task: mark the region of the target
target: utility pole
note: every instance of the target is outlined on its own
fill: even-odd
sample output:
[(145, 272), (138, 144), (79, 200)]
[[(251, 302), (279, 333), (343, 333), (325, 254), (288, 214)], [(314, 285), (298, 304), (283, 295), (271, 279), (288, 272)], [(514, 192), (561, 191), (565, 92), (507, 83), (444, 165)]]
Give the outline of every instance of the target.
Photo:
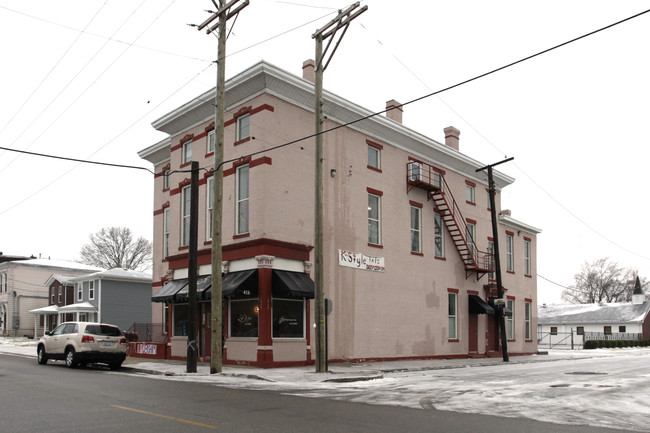
[[(476, 172), (484, 171), (486, 168), (488, 172), (489, 192), (492, 229), (494, 242), (495, 270), (497, 285), (497, 295), (499, 299), (503, 299), (504, 295), (502, 282), (500, 260), (498, 234), (498, 225), (495, 200), (496, 189), (493, 177), (493, 167), (513, 160), (514, 156), (499, 162), (477, 169)], [(508, 363), (509, 359), (507, 348), (507, 338), (505, 324), (504, 308), (497, 308), (495, 309), (499, 323), (500, 333), (502, 348), (503, 361)]]
[[(211, 330), (211, 343), (210, 374), (222, 373), (223, 351), (222, 280), (222, 237), (223, 175), (222, 166), (224, 159), (224, 123), (225, 101), (225, 70), (226, 48), (226, 26), (227, 20), (236, 15), (249, 4), (249, 0), (245, 0), (238, 6), (231, 9), (240, 0), (232, 0), (228, 2), (220, 0), (218, 6), (215, 0), (211, 0), (218, 10), (197, 27), (199, 31), (207, 27), (207, 35), (218, 29), (218, 50), (215, 104), (215, 142), (213, 180), (214, 194), (212, 225), (212, 242), (211, 259), (212, 263)], [(209, 25), (217, 18), (217, 24)]]
[[(324, 201), (323, 188), (323, 177), (324, 159), (322, 130), (323, 132), (323, 73), (333, 56), (348, 28), (351, 21), (367, 10), (367, 5), (352, 13), (361, 4), (357, 2), (340, 13), (326, 25), (315, 32), (312, 36), (316, 43), (315, 52), (315, 125), (316, 141), (315, 164), (315, 208), (314, 251), (315, 314), (316, 324), (316, 372), (327, 372), (327, 362), (324, 290), (323, 263), (323, 205)], [(327, 61), (323, 61), (331, 44), (334, 36), (339, 29), (343, 29)], [(323, 41), (330, 38), (324, 53), (323, 51)]]
[(190, 221), (188, 269), (188, 303), (189, 313), (187, 345), (186, 373), (197, 373), (197, 358), (198, 354), (197, 337), (197, 277), (198, 273), (197, 258), (198, 236), (198, 213), (199, 165), (198, 161), (192, 161), (191, 166), (190, 207)]

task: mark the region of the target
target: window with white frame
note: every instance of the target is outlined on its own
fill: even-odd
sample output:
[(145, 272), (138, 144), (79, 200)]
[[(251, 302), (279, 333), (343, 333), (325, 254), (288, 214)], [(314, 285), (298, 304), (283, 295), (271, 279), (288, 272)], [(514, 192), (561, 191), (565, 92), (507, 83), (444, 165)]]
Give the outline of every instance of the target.
[(525, 305), (525, 339), (527, 340), (531, 340), (532, 336), (531, 321), (531, 312), (532, 304), (530, 301), (526, 301), (524, 305)]
[(215, 151), (215, 130), (211, 130), (213, 131), (208, 132), (207, 139), (207, 145), (206, 152), (207, 154), (212, 153)]
[(381, 244), (381, 229), (380, 218), (381, 212), (380, 205), (380, 196), (368, 192), (368, 242), (372, 244), (379, 245)]
[(515, 301), (512, 299), (507, 299), (506, 303), (506, 307), (510, 310), (511, 314), (512, 315), (506, 316), (506, 331), (507, 339), (512, 340), (516, 337), (514, 337), (515, 309)]
[(192, 140), (189, 140), (182, 143), (182, 157), (181, 164), (183, 164), (188, 163), (192, 161)]
[(491, 210), (491, 201), (490, 192), (488, 188), (487, 193), (487, 209), (490, 210)]
[(187, 186), (182, 189), (181, 200), (181, 246), (189, 246), (190, 230), (191, 196), (191, 186)]
[(61, 285), (58, 289), (58, 303), (61, 304), (63, 300), (63, 293), (64, 287), (61, 287)]
[(491, 272), (489, 272), (488, 277), (489, 281), (495, 281), (496, 277), (495, 271), (496, 267), (496, 263), (494, 255), (495, 253), (494, 247), (494, 243), (491, 239), (488, 242), (488, 249), (489, 259), (488, 257), (489, 263), (489, 270), (490, 268)]
[(89, 282), (89, 300), (94, 300), (95, 296), (95, 282), (96, 281), (92, 280), (90, 281)]
[(457, 293), (452, 292), (448, 292), (448, 339), (453, 340), (458, 339), (457, 324)]
[(475, 189), (474, 185), (468, 184), (466, 184), (466, 202), (472, 204), (476, 203), (475, 202)]
[(249, 137), (250, 135), (250, 114), (244, 114), (244, 115), (237, 117), (237, 135), (236, 140), (239, 141)]
[(206, 200), (207, 204), (206, 209), (206, 240), (212, 240), (212, 222), (213, 218), (214, 196), (214, 177), (207, 178), (206, 187)]
[(169, 189), (170, 185), (170, 173), (171, 173), (169, 169), (165, 169), (163, 172), (163, 188), (164, 190)]
[(163, 257), (168, 257), (169, 255), (170, 228), (170, 210), (168, 207), (164, 209), (163, 216)]
[[(52, 287), (51, 290), (51, 304), (55, 304), (56, 300), (55, 301), (56, 293), (56, 288)], [(1, 278), (1, 273), (0, 276)]]
[(525, 275), (530, 276), (531, 274), (531, 240), (526, 238), (524, 240), (524, 261)]
[(304, 299), (281, 299), (273, 298), (272, 303), (272, 328), (273, 338), (305, 338), (305, 314)]
[(435, 233), (434, 237), (435, 249), (435, 257), (440, 257), (440, 258), (444, 257), (444, 235), (443, 222), (441, 214), (435, 212), (434, 217), (434, 225)]
[(81, 283), (75, 283), (77, 295), (77, 301), (82, 301), (83, 299), (83, 284)]
[(476, 260), (477, 255), (476, 244), (475, 240), (476, 238), (476, 228), (475, 224), (471, 222), (466, 222), (466, 236), (467, 244), (469, 249), (468, 254), (472, 255), (467, 259)]
[(381, 169), (380, 149), (372, 145), (368, 145), (367, 149), (368, 155), (368, 160), (367, 164), (369, 168), (370, 167), (378, 170)]
[(411, 252), (422, 253), (421, 242), (421, 209), (416, 206), (410, 206), (411, 218)]
[(441, 173), (437, 172), (438, 171), (433, 171), (433, 186), (439, 189), (443, 188), (442, 187), (442, 177)]
[(506, 234), (506, 270), (509, 272), (514, 272), (514, 256), (513, 252), (514, 244), (514, 237), (510, 234)]
[(242, 234), (249, 233), (249, 165), (242, 165), (237, 168), (236, 173), (236, 234)]

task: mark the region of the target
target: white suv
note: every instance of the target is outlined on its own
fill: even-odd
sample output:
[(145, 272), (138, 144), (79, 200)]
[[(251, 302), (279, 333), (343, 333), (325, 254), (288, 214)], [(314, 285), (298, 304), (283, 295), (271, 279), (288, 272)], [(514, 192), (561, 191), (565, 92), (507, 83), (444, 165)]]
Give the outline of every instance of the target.
[(107, 363), (111, 370), (119, 370), (126, 357), (127, 340), (117, 326), (106, 324), (87, 322), (66, 322), (61, 324), (51, 332), (47, 332), (40, 338), (37, 347), (38, 364), (46, 364), (49, 359), (64, 360), (67, 367), (74, 368), (79, 364), (84, 365), (88, 363)]

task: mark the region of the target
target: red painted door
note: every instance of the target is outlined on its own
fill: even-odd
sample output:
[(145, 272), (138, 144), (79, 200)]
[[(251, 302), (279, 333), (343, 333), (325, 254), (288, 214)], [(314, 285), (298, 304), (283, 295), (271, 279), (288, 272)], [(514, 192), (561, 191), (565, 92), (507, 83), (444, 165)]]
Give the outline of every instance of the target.
[(468, 341), (469, 347), (468, 349), (470, 354), (478, 354), (478, 314), (469, 314), (469, 318), (468, 322), (469, 326), (468, 333)]

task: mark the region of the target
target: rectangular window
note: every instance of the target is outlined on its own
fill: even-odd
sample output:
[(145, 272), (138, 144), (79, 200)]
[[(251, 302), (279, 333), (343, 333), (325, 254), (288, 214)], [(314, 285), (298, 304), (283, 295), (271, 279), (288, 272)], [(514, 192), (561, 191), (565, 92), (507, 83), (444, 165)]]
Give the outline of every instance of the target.
[(188, 246), (189, 244), (190, 233), (191, 193), (191, 186), (187, 186), (182, 189), (182, 193), (181, 214), (181, 246)]
[(506, 268), (508, 272), (514, 272), (514, 264), (513, 247), (514, 242), (513, 235), (507, 234), (506, 237)]
[(230, 337), (258, 337), (258, 320), (259, 310), (258, 299), (243, 299), (239, 300), (230, 300)]
[(411, 215), (411, 251), (414, 252), (421, 253), (421, 209), (418, 207), (412, 206), (410, 207)]
[(622, 325), (620, 326), (619, 327), (619, 333), (626, 333), (626, 326)]
[(170, 185), (170, 170), (167, 169), (163, 171), (163, 190), (169, 189)]
[(207, 154), (212, 153), (215, 151), (215, 131), (213, 130), (208, 133), (207, 140), (207, 145), (206, 152)]
[[(55, 304), (56, 288), (52, 288), (51, 291), (51, 304)], [(0, 276), (1, 278), (1, 273)]]
[(434, 171), (433, 174), (433, 186), (439, 189), (441, 189), (442, 185), (442, 175), (438, 172)]
[(475, 261), (477, 256), (476, 243), (475, 241), (476, 237), (476, 227), (474, 223), (467, 222), (466, 225), (467, 230), (466, 232), (467, 244), (469, 249), (468, 252), (472, 257), (468, 257), (468, 260)]
[(557, 335), (557, 326), (556, 328), (555, 326), (550, 328), (550, 335)]
[(578, 335), (584, 335), (584, 327), (582, 326), (578, 326), (576, 329), (577, 336)]
[(443, 222), (442, 217), (439, 213), (435, 213), (434, 218), (435, 240), (434, 238), (435, 246), (435, 257), (440, 257), (440, 258), (444, 257), (444, 237)]
[(237, 136), (236, 140), (239, 141), (249, 137), (250, 135), (250, 115), (248, 114), (237, 117)]
[(379, 245), (381, 244), (380, 206), (380, 196), (368, 192), (368, 243)]
[(514, 322), (515, 312), (515, 303), (513, 299), (507, 299), (506, 303), (506, 307), (510, 310), (511, 314), (510, 316), (506, 316), (506, 334), (508, 340), (514, 340), (515, 336), (514, 331), (515, 320)]
[(213, 218), (214, 196), (214, 177), (209, 177), (206, 183), (207, 192), (206, 193), (207, 197), (206, 226), (206, 240), (212, 240), (212, 222)]
[(182, 144), (182, 157), (181, 164), (184, 164), (192, 161), (192, 140), (188, 140)]
[(305, 322), (305, 311), (303, 299), (273, 299), (272, 303), (273, 307), (273, 338), (304, 338)]
[(188, 304), (173, 304), (173, 336), (188, 336), (189, 312), (189, 308)]
[(471, 204), (475, 204), (475, 189), (474, 185), (466, 184), (466, 202)]
[(525, 338), (526, 340), (530, 340), (532, 339), (531, 332), (531, 306), (532, 306), (531, 302), (525, 302)]
[(448, 339), (453, 340), (458, 339), (457, 326), (457, 293), (448, 292)]
[(380, 163), (380, 149), (376, 147), (370, 145), (369, 144), (367, 148), (368, 150), (368, 161), (367, 163), (368, 167), (373, 168), (378, 170), (381, 168)]
[(524, 259), (525, 275), (530, 276), (531, 274), (531, 241), (525, 237), (524, 242)]
[(422, 164), (418, 162), (413, 161), (409, 161), (409, 180), (414, 182), (418, 181), (422, 181)]
[(488, 251), (487, 251), (489, 255), (488, 262), (488, 266), (491, 271), (488, 275), (488, 279), (492, 282), (496, 280), (496, 273), (495, 275), (496, 264), (494, 254), (494, 243), (491, 239), (488, 242)]
[(491, 210), (491, 205), (490, 192), (488, 188), (487, 193), (487, 209), (490, 210)]
[(163, 215), (163, 257), (169, 257), (169, 251), (170, 229), (170, 209), (165, 207)]
[(75, 283), (76, 287), (77, 295), (77, 301), (82, 301), (83, 299), (83, 287), (82, 283)]
[(611, 335), (612, 333), (612, 331), (611, 326), (604, 326), (604, 334), (607, 335)]
[(96, 281), (92, 280), (90, 281), (89, 282), (89, 300), (94, 300), (95, 294), (95, 282)]
[(244, 234), (249, 232), (249, 165), (244, 165), (237, 168), (236, 185), (236, 194), (237, 199), (236, 206), (236, 234)]
[(169, 317), (168, 318), (170, 304), (168, 303), (164, 303), (162, 309), (162, 315), (163, 313), (162, 319), (163, 327), (162, 331), (163, 335), (168, 333)]
[(63, 299), (63, 287), (59, 287), (58, 290), (58, 303), (61, 304)]

